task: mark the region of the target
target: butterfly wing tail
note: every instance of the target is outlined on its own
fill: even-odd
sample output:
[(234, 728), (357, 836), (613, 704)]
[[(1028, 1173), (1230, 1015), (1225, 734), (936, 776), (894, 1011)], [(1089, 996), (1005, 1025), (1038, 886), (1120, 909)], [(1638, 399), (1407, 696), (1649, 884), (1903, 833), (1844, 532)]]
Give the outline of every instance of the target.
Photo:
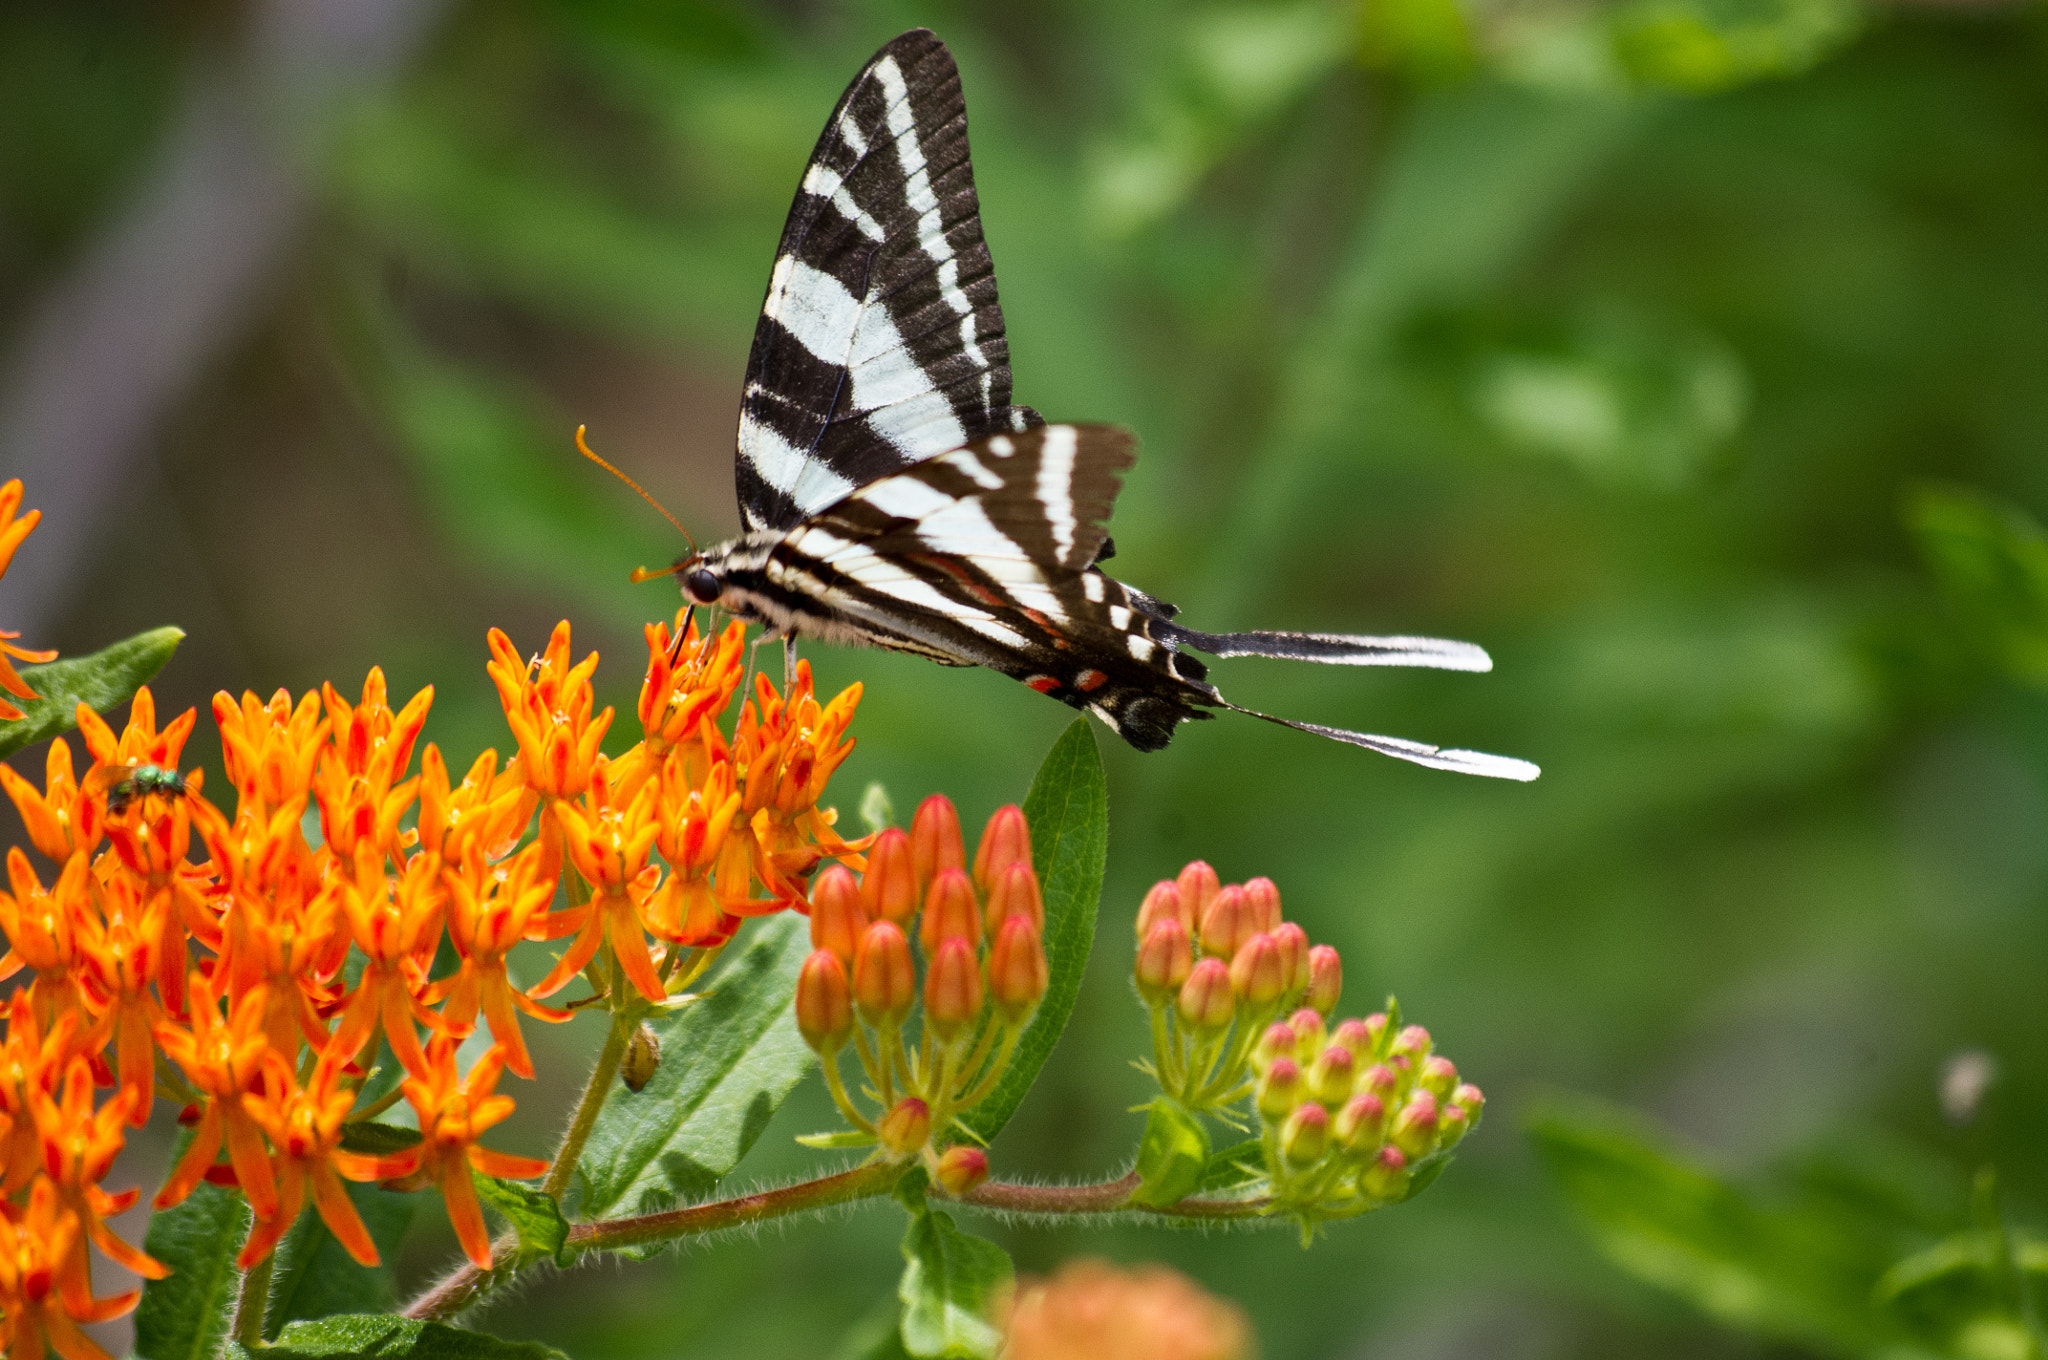
[(1478, 645), (1452, 640), (1406, 636), (1379, 637), (1300, 632), (1258, 631), (1212, 634), (1165, 622), (1152, 623), (1152, 635), (1219, 657), (1254, 656), (1360, 666), (1402, 666), (1478, 672), (1491, 671), (1493, 661)]
[(1368, 734), (1275, 716), (1222, 700), (1223, 707), (1286, 727), (1361, 747), (1426, 767), (1467, 774), (1525, 782), (1535, 780), (1541, 772), (1538, 766), (1525, 760), (1460, 749), (1446, 749), (1403, 738)]

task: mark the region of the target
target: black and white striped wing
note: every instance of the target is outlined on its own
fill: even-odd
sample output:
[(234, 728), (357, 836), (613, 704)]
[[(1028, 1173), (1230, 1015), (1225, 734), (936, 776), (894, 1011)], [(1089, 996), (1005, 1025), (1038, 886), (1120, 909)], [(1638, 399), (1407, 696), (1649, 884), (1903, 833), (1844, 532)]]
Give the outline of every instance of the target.
[(951, 664), (985, 665), (1100, 718), (1141, 751), (1163, 748), (1179, 723), (1227, 708), (1425, 765), (1511, 779), (1532, 779), (1536, 768), (1523, 761), (1287, 720), (1232, 704), (1206, 681), (1207, 667), (1181, 647), (1223, 655), (1258, 655), (1350, 665), (1400, 665), (1483, 671), (1492, 664), (1479, 647), (1436, 639), (1276, 632), (1202, 633), (1173, 623), (1174, 609), (1107, 576), (1096, 565), (1122, 475), (1135, 461), (1135, 440), (1115, 427), (1061, 424), (987, 437), (866, 485), (791, 531), (771, 553), (770, 574), (782, 589), (840, 622), (842, 639), (892, 647)]
[(883, 47), (847, 88), (812, 154), (783, 233), (749, 360), (737, 439), (736, 482), (743, 522), (748, 530), (788, 528), (883, 476), (990, 434), (1025, 430), (1041, 422), (1030, 408), (1011, 406), (1007, 345), (990, 254), (984, 241), (969, 155), (965, 109), (957, 69), (944, 43), (923, 29), (905, 33)]

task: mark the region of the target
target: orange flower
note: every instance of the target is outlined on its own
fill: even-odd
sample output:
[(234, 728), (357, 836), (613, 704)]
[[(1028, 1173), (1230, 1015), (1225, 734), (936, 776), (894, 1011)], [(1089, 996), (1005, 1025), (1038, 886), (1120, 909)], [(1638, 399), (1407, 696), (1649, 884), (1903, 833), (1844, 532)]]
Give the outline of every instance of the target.
[(154, 1199), (154, 1208), (165, 1209), (183, 1201), (208, 1171), (224, 1140), (237, 1178), (256, 1216), (269, 1217), (276, 1213), (277, 1195), (261, 1130), (244, 1105), (244, 1097), (255, 1088), (264, 1054), (271, 1051), (263, 1027), (267, 1005), (267, 988), (259, 986), (238, 999), (224, 1024), (219, 1011), (219, 995), (213, 982), (199, 973), (191, 978), (191, 1031), (167, 1022), (156, 1027), (158, 1044), (206, 1098), (191, 1144)]
[(444, 1197), (452, 1225), (469, 1259), (483, 1270), (492, 1265), (489, 1237), (471, 1178), (471, 1169), (503, 1179), (532, 1179), (547, 1173), (547, 1162), (484, 1149), (476, 1140), (488, 1129), (505, 1119), (515, 1107), (511, 1098), (492, 1093), (504, 1067), (504, 1050), (495, 1046), (478, 1060), (466, 1079), (458, 1084), (455, 1065), (456, 1043), (452, 1037), (438, 1036), (429, 1045), (426, 1074), (405, 1079), (402, 1090), (417, 1114), (422, 1143), (379, 1161), (379, 1171), (388, 1179), (437, 1183)]
[(743, 792), (742, 822), (751, 837), (754, 874), (783, 906), (793, 905), (803, 896), (796, 881), (808, 875), (822, 858), (832, 856), (864, 868), (860, 853), (873, 837), (849, 844), (831, 829), (837, 813), (816, 806), (829, 779), (854, 748), (853, 739), (842, 739), (859, 703), (862, 687), (856, 682), (822, 708), (814, 700), (809, 662), (799, 661), (797, 678), (786, 703), (765, 675), (756, 675), (756, 698), (744, 707), (730, 748)]
[(347, 997), (328, 1051), (345, 1061), (358, 1055), (373, 1039), (380, 1022), (394, 1054), (410, 1073), (421, 1074), (426, 1060), (413, 1026), (414, 1019), (439, 1032), (445, 1025), (418, 997), (426, 988), (426, 974), (442, 931), (445, 894), (438, 855), (415, 855), (396, 884), (383, 871), (380, 853), (366, 842), (358, 846), (355, 878), (337, 885), (356, 943), (367, 959), (358, 987)]
[(307, 795), (300, 791), (267, 815), (261, 800), (243, 803), (231, 828), (213, 817), (201, 821), (225, 906), (213, 935), (219, 955), (215, 975), (225, 978), (225, 995), (235, 1000), (261, 983), (271, 986), (265, 1029), (279, 1052), (294, 1052), (301, 1037), (317, 1047), (328, 1037), (318, 1015), (336, 999), (331, 981), (344, 963), (351, 936), (342, 920), (339, 890), (328, 882), (332, 855), (309, 848), (301, 828)]
[(7, 1353), (12, 1360), (42, 1360), (47, 1349), (54, 1349), (66, 1360), (111, 1360), (110, 1356), (79, 1329), (78, 1323), (96, 1323), (117, 1317), (132, 1309), (139, 1298), (139, 1290), (102, 1300), (92, 1299), (89, 1282), (60, 1267), (71, 1256), (79, 1233), (78, 1216), (61, 1205), (55, 1189), (47, 1180), (38, 1180), (19, 1219), (0, 1213), (0, 1314), (4, 1314)]
[(439, 854), (444, 864), (462, 863), (472, 842), (480, 846), (485, 857), (502, 857), (512, 848), (530, 820), (537, 798), (516, 767), (497, 772), (497, 751), (487, 750), (477, 758), (459, 785), (451, 786), (447, 766), (437, 747), (431, 743), (423, 750), (417, 825), (418, 849)]
[(227, 775), (239, 795), (239, 813), (261, 818), (309, 793), (320, 753), (325, 749), (331, 723), (321, 717), (319, 696), (309, 691), (294, 708), (286, 690), (278, 689), (266, 705), (252, 692), (245, 692), (239, 705), (224, 691), (214, 695), (213, 712), (220, 732)]
[(78, 946), (78, 921), (92, 912), (92, 870), (84, 854), (68, 859), (53, 889), (46, 892), (21, 848), (11, 846), (6, 859), (11, 894), (0, 891), (0, 924), (13, 948), (0, 962), (0, 977), (7, 977), (25, 965), (36, 973), (28, 992), (41, 1024), (49, 1028), (65, 1015), (77, 1014), (83, 1020), (80, 979), (74, 973), (81, 961)]
[[(15, 551), (40, 520), (41, 512), (33, 509), (17, 518), (16, 513), (23, 498), (23, 483), (18, 479), (13, 479), (0, 486), (0, 576), (4, 576)], [(13, 659), (37, 663), (52, 661), (58, 652), (29, 650), (12, 645), (19, 632), (0, 630), (0, 689), (26, 700), (38, 697), (13, 668)], [(0, 720), (10, 721), (22, 718), (24, 712), (4, 698), (0, 698)]]
[(506, 971), (506, 955), (524, 938), (544, 938), (550, 926), (546, 913), (556, 887), (555, 878), (542, 876), (542, 848), (534, 844), (504, 865), (490, 865), (473, 840), (460, 870), (446, 873), (448, 934), (462, 957), (459, 972), (435, 984), (430, 996), (447, 998), (440, 1016), (451, 1031), (467, 1033), (480, 1009), (513, 1072), (530, 1080), (535, 1073), (518, 1024), (515, 1009), (554, 1024), (574, 1018), (571, 1012), (546, 1007), (512, 985)]
[(97, 848), (104, 826), (104, 800), (84, 796), (74, 775), (70, 747), (62, 736), (51, 741), (46, 758), (46, 783), (44, 793), (5, 764), (0, 762), (0, 785), (14, 802), (36, 848), (52, 861), (61, 862), (74, 853), (90, 854)]
[(591, 901), (563, 913), (564, 922), (580, 929), (577, 938), (535, 990), (535, 996), (553, 995), (595, 956), (600, 943), (609, 943), (627, 979), (649, 1000), (663, 1000), (666, 991), (648, 948), (643, 920), (659, 882), (660, 868), (647, 862), (659, 830), (652, 815), (660, 789), (654, 781), (642, 785), (639, 795), (623, 810), (612, 805), (604, 764), (600, 762), (587, 784), (587, 806), (580, 809), (561, 799), (552, 804), (570, 860), (595, 893)]
[(8, 1004), (5, 1038), (0, 1041), (0, 1125), (4, 1125), (5, 1159), (0, 1165), (0, 1197), (10, 1197), (27, 1185), (40, 1164), (42, 1149), (33, 1115), (33, 1097), (53, 1090), (76, 1045), (77, 1017), (71, 1015), (45, 1033), (37, 1020), (26, 991), (17, 991)]
[(572, 667), (568, 661), (572, 634), (567, 620), (558, 624), (544, 653), (530, 663), (522, 662), (505, 633), (493, 628), (487, 638), (494, 658), (486, 667), (499, 691), (507, 721), (519, 743), (528, 784), (548, 798), (574, 797), (584, 792), (598, 757), (600, 744), (615, 714), (609, 706), (593, 719), (594, 698), (589, 679), (599, 660), (595, 651)]
[(147, 685), (138, 688), (131, 702), (129, 721), (118, 738), (96, 711), (81, 703), (76, 713), (79, 732), (95, 765), (128, 768), (147, 764), (166, 769), (177, 769), (184, 743), (196, 722), (196, 710), (188, 710), (160, 732), (156, 728), (153, 697)]
[(431, 686), (419, 691), (401, 713), (393, 714), (388, 706), (382, 669), (373, 667), (365, 682), (361, 703), (353, 708), (329, 685), (322, 688), (332, 730), (332, 744), (320, 754), (312, 789), (321, 811), (323, 834), (327, 844), (344, 863), (358, 859), (358, 848), (368, 843), (385, 856), (398, 850), (399, 820), (417, 796), (418, 779), (401, 781), (434, 694)]
[(61, 1103), (39, 1086), (31, 1086), (28, 1095), (42, 1151), (43, 1169), (64, 1207), (77, 1216), (85, 1235), (75, 1241), (72, 1258), (65, 1268), (87, 1278), (89, 1270), (84, 1238), (89, 1237), (113, 1262), (147, 1279), (160, 1279), (170, 1270), (116, 1236), (104, 1220), (129, 1208), (139, 1196), (138, 1189), (111, 1196), (99, 1186), (124, 1144), (122, 1129), (134, 1093), (124, 1089), (94, 1112), (92, 1067), (84, 1055), (72, 1058), (63, 1086)]
[[(713, 762), (701, 789), (688, 786), (685, 753), (673, 750), (663, 766), (656, 819), (659, 830), (657, 845), (671, 869), (668, 878), (648, 909), (648, 926), (660, 937), (689, 947), (712, 947), (730, 940), (742, 918), (728, 911), (715, 886), (717, 871), (742, 801), (735, 787), (735, 772), (729, 759)], [(751, 870), (742, 845), (735, 891), (730, 894), (744, 901), (749, 893)]]
[(1243, 1312), (1234, 1305), (1210, 1295), (1186, 1277), (1161, 1265), (1142, 1265), (1125, 1271), (1100, 1260), (1085, 1258), (1067, 1263), (1051, 1280), (1027, 1285), (1016, 1298), (1003, 1354), (1013, 1360), (1091, 1360), (1104, 1355), (1125, 1360), (1242, 1360), (1252, 1352), (1252, 1336)]
[(114, 875), (100, 888), (108, 909), (104, 923), (93, 913), (82, 914), (77, 922), (86, 977), (85, 1002), (97, 1019), (86, 1043), (97, 1052), (114, 1043), (119, 1086), (129, 1100), (129, 1121), (138, 1128), (149, 1121), (154, 1095), (154, 1026), (167, 1017), (151, 985), (158, 970), (156, 952), (166, 933), (166, 919), (172, 912), (169, 889), (148, 893), (146, 906), (143, 902), (144, 889), (125, 875)]
[(300, 1215), (309, 1188), (321, 1219), (357, 1262), (369, 1268), (379, 1265), (379, 1253), (339, 1177), (362, 1181), (375, 1180), (383, 1169), (376, 1158), (351, 1153), (341, 1148), (342, 1129), (355, 1100), (355, 1091), (339, 1087), (340, 1065), (326, 1060), (316, 1064), (309, 1085), (301, 1090), (289, 1063), (276, 1051), (264, 1055), (261, 1092), (244, 1097), (249, 1114), (268, 1135), (275, 1150), (272, 1163), (278, 1186), (277, 1212), (254, 1223), (236, 1264), (245, 1271), (268, 1255)]
[(679, 611), (679, 620), (687, 620), (682, 636), (677, 640), (666, 623), (650, 623), (645, 628), (650, 657), (637, 708), (649, 754), (658, 759), (677, 746), (700, 741), (700, 726), (705, 719), (716, 720), (728, 707), (742, 680), (745, 631), (743, 623), (733, 620), (714, 641), (700, 636), (690, 609)]

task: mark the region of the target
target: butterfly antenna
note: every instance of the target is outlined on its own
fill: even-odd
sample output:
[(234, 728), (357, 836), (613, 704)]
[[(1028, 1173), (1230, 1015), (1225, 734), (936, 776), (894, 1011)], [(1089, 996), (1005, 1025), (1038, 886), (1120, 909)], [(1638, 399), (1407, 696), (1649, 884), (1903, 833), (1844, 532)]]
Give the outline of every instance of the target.
[[(625, 483), (674, 526), (685, 539), (694, 554), (697, 550), (697, 546), (688, 531), (677, 519), (634, 479), (610, 463), (591, 449), (586, 440), (586, 426), (579, 425), (575, 434), (575, 443), (580, 453)], [(635, 583), (660, 576), (673, 574), (673, 568), (656, 571), (644, 568), (635, 569), (633, 577)]]

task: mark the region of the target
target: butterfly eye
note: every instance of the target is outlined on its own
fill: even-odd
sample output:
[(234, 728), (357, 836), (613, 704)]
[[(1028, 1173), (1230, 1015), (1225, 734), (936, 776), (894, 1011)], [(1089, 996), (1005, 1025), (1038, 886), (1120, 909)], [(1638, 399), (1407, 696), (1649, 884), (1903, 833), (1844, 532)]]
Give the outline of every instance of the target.
[(688, 573), (683, 579), (683, 590), (695, 603), (707, 605), (715, 603), (722, 593), (722, 585), (718, 577), (707, 569), (699, 568)]

